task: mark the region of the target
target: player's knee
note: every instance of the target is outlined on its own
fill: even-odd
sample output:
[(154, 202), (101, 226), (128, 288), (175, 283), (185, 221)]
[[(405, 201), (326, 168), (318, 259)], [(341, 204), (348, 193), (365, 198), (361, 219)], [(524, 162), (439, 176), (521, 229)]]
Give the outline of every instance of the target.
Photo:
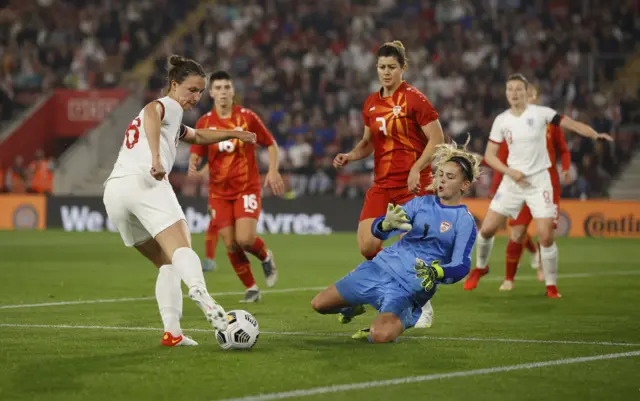
[(312, 299), (311, 304), (312, 309), (319, 313), (324, 314), (325, 312), (325, 303), (323, 299), (322, 293), (319, 293)]
[(524, 225), (523, 227), (517, 226), (513, 226), (511, 231), (510, 236), (511, 241), (515, 242), (520, 244), (520, 243), (524, 242), (525, 237), (526, 235), (526, 231)]
[(228, 253), (234, 253), (239, 251), (242, 249), (238, 243), (234, 241), (224, 241), (224, 245)]
[(553, 245), (555, 241), (553, 229), (549, 229), (551, 230), (541, 230), (538, 234), (538, 239), (542, 247), (549, 247)]
[(550, 247), (555, 243), (554, 237), (551, 233), (551, 235), (543, 235), (545, 236), (539, 235), (539, 240), (541, 247), (549, 248)]
[(242, 234), (238, 233), (237, 235), (236, 233), (235, 241), (239, 247), (243, 249), (247, 249), (252, 247), (255, 242), (256, 238), (256, 236), (252, 234)]
[(362, 256), (369, 260), (373, 259), (380, 251), (381, 250), (381, 246), (376, 242), (365, 242), (361, 244), (359, 244), (360, 254), (361, 252)]
[(370, 334), (371, 340), (374, 343), (387, 343), (392, 342), (396, 340), (398, 336), (395, 330), (389, 325), (384, 325), (380, 327), (373, 327)]

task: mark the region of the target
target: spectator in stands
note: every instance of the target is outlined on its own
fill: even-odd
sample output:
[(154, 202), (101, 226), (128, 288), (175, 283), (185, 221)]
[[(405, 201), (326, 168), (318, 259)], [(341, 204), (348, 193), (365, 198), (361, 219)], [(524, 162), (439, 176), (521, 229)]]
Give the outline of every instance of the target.
[(313, 150), (307, 139), (307, 134), (302, 133), (302, 131), (296, 134), (295, 139), (295, 144), (288, 149), (288, 154), (291, 162), (292, 172), (292, 176), (290, 181), (291, 189), (297, 196), (306, 193), (308, 182), (312, 172), (312, 160)]
[(52, 192), (54, 163), (52, 159), (46, 159), (43, 149), (38, 149), (35, 154), (35, 158), (29, 165), (27, 171), (28, 182), (30, 191), (43, 194)]
[(21, 194), (27, 192), (27, 183), (28, 181), (27, 172), (24, 166), (24, 158), (20, 155), (15, 155), (13, 164), (7, 169), (5, 176), (5, 184), (8, 192)]

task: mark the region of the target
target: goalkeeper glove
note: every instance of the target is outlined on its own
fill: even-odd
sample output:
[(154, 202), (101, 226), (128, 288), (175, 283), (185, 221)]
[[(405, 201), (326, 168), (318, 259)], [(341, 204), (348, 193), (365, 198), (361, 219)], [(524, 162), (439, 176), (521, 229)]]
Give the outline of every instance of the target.
[(395, 206), (389, 202), (386, 215), (381, 225), (383, 231), (390, 231), (394, 229), (398, 229), (404, 231), (409, 231), (412, 229), (412, 225), (407, 217), (405, 212), (399, 204)]
[(416, 258), (416, 263), (414, 266), (414, 270), (417, 272), (416, 277), (422, 280), (421, 285), (424, 290), (428, 292), (432, 290), (436, 282), (436, 280), (444, 278), (444, 272), (443, 268), (439, 264), (440, 260), (436, 260), (429, 264), (418, 258)]

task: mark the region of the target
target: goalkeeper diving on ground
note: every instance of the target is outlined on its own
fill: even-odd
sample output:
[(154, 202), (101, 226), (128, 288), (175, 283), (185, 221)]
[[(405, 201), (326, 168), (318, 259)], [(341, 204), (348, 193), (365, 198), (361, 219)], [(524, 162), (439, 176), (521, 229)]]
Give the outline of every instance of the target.
[(461, 204), (461, 197), (479, 175), (479, 161), (475, 156), (455, 144), (438, 145), (435, 159), (437, 168), (432, 189), (436, 195), (429, 195), (417, 197), (401, 206), (389, 204), (386, 215), (378, 217), (372, 225), (372, 234), (382, 240), (398, 235), (404, 234), (401, 239), (392, 245), (383, 249), (374, 259), (362, 263), (350, 273), (315, 296), (312, 302), (312, 308), (322, 314), (338, 314), (341, 323), (348, 323), (355, 317), (365, 312), (364, 305), (372, 305), (379, 313), (369, 328), (358, 331), (352, 338), (365, 338), (374, 343), (394, 342), (404, 331), (414, 326), (421, 315), (422, 308), (435, 294), (439, 285), (457, 283), (468, 274), (471, 264), (470, 256), (475, 242), (477, 232), (474, 219), (465, 205)]

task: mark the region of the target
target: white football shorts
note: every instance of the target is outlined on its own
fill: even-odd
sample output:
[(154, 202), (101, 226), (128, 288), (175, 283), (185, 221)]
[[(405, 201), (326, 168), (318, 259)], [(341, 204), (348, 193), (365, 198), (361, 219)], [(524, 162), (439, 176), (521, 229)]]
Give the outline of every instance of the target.
[(525, 178), (528, 183), (528, 187), (523, 187), (516, 183), (511, 177), (504, 175), (501, 183), (495, 195), (490, 204), (490, 209), (504, 216), (510, 217), (515, 219), (517, 217), (525, 203), (529, 208), (534, 219), (549, 218), (556, 218), (556, 208), (553, 201), (553, 188), (548, 170), (546, 169)]
[(151, 239), (175, 223), (181, 220), (187, 221), (171, 185), (167, 180), (157, 181), (150, 175), (137, 174), (114, 178), (110, 178), (105, 184), (103, 200), (108, 217), (119, 232), (126, 246), (130, 247), (141, 244)]

